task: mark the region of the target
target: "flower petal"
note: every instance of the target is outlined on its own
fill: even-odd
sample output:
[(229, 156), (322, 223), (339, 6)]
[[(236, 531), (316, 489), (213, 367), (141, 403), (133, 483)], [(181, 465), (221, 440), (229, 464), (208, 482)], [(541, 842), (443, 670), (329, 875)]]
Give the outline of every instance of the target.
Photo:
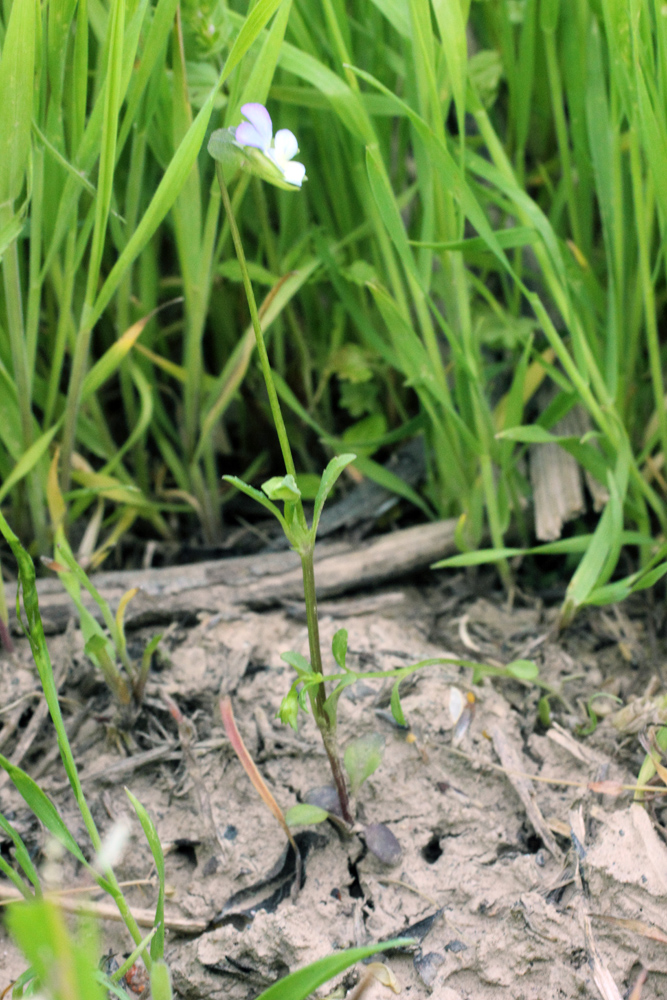
[(297, 161), (289, 161), (280, 165), (284, 177), (287, 182), (300, 188), (305, 177), (306, 171), (305, 165)]
[(256, 103), (246, 103), (241, 108), (241, 112), (245, 117), (254, 127), (259, 135), (263, 137), (265, 144), (262, 148), (267, 148), (271, 140), (273, 131), (271, 118), (267, 110), (262, 104)]
[(289, 129), (281, 129), (275, 134), (274, 146), (275, 154), (277, 160), (290, 160), (295, 156), (298, 151), (298, 143), (296, 137)]
[(261, 135), (254, 126), (248, 122), (243, 122), (235, 129), (235, 139), (237, 144), (241, 146), (249, 146), (258, 148), (265, 152), (268, 148), (268, 144), (264, 136)]

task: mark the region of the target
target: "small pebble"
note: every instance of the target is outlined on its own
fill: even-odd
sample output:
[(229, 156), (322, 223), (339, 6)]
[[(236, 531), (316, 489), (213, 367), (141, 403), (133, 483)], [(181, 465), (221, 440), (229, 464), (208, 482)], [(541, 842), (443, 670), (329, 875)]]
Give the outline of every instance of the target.
[(342, 813), (337, 792), (332, 786), (320, 786), (307, 791), (304, 796), (304, 802), (317, 806), (323, 809), (327, 812), (342, 818)]
[(402, 860), (402, 849), (398, 840), (388, 827), (383, 824), (370, 824), (364, 828), (364, 838), (369, 851), (385, 864), (391, 866), (397, 865)]

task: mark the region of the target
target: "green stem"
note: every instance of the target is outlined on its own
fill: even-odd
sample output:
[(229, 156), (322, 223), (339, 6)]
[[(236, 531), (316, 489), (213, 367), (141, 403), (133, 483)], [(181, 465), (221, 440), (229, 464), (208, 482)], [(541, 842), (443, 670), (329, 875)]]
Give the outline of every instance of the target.
[[(337, 744), (335, 716), (331, 719), (325, 708), (326, 696), (325, 685), (322, 681), (311, 695), (311, 703), (314, 717), (320, 731), (331, 768), (340, 803), (343, 818), (349, 825), (353, 823), (346, 784)], [(323, 674), (314, 571), (313, 547), (300, 552), (301, 557), (311, 665), (315, 673)]]
[(244, 252), (238, 228), (233, 212), (226, 184), (220, 164), (216, 162), (216, 172), (226, 213), (228, 218), (231, 232), (240, 267), (256, 339), (257, 349), (265, 381), (271, 409), (287, 473), (296, 476), (295, 467), (281, 410), (274, 383), (267, 351), (265, 346), (252, 285), (249, 276)]

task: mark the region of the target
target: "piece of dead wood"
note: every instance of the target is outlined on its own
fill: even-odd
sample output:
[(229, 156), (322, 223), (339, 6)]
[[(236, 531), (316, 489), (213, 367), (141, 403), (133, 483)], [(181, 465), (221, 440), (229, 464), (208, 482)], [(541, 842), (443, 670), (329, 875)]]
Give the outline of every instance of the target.
[(499, 725), (491, 727), (490, 733), (494, 747), (508, 778), (518, 795), (524, 807), (527, 817), (535, 832), (542, 840), (545, 846), (557, 860), (562, 861), (563, 855), (537, 804), (535, 791), (531, 781), (524, 777), (519, 777), (519, 772), (525, 772), (525, 766), (517, 749)]
[[(130, 627), (197, 615), (202, 612), (238, 614), (244, 607), (260, 608), (302, 599), (302, 571), (298, 554), (288, 550), (203, 562), (185, 566), (101, 572), (92, 576), (95, 586), (114, 609), (127, 589), (137, 586), (141, 590), (127, 607), (124, 623)], [(369, 589), (422, 569), (456, 551), (454, 539), (456, 518), (392, 532), (363, 543), (340, 542), (317, 545), (315, 552), (315, 570), (318, 598), (332, 597), (353, 590)], [(62, 631), (76, 611), (58, 579), (37, 580), (41, 614), (47, 631)], [(85, 592), (81, 598), (93, 615), (100, 618), (100, 609)], [(18, 633), (18, 625), (14, 617), (11, 628)]]
[[(97, 781), (107, 784), (116, 784), (130, 776), (137, 770), (150, 764), (170, 760), (180, 760), (182, 755), (175, 742), (170, 742), (130, 756), (106, 761), (97, 767), (86, 768), (78, 773), (82, 783)], [(52, 793), (57, 792), (69, 787), (69, 781), (60, 781), (48, 785), (48, 791)]]
[[(79, 776), (82, 783), (97, 781), (106, 784), (116, 784), (120, 781), (125, 779), (141, 768), (156, 763), (167, 761), (182, 760), (182, 752), (175, 742), (170, 741), (160, 746), (128, 756), (106, 761), (98, 767), (80, 771)], [(226, 739), (203, 740), (194, 747), (195, 754), (200, 755), (229, 745)], [(59, 792), (69, 787), (69, 781), (59, 781), (44, 787), (51, 793)]]
[(555, 443), (536, 444), (530, 447), (530, 475), (534, 498), (535, 512), (536, 537), (542, 541), (552, 541), (560, 538), (564, 524), (583, 512), (584, 508), (584, 499), (578, 464), (574, 458)]
[[(74, 898), (54, 893), (53, 899), (67, 912), (94, 916), (99, 919), (118, 922), (122, 921), (122, 917), (115, 905), (106, 903)], [(182, 917), (165, 912), (164, 923), (165, 928), (187, 935), (196, 935), (204, 932), (209, 924), (205, 921)], [(142, 927), (153, 928), (155, 920), (155, 910), (140, 908), (131, 908), (131, 912), (138, 925)], [(24, 900), (19, 891), (10, 886), (1, 886), (0, 891), (0, 905), (10, 902)]]
[[(563, 525), (584, 511), (585, 507), (581, 469), (575, 458), (555, 443), (534, 444), (529, 448), (531, 481), (534, 497), (536, 538), (545, 541), (552, 541), (561, 537)], [(583, 408), (576, 406), (552, 428), (554, 434), (582, 438), (591, 428), (590, 420)], [(596, 511), (601, 510), (608, 498), (608, 490), (586, 471), (584, 477)]]

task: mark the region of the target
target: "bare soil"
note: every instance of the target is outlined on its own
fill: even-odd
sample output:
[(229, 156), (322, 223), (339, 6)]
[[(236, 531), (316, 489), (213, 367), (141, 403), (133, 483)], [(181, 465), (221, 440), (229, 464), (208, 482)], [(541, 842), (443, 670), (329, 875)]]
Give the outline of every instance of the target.
[[(589, 782), (633, 782), (644, 754), (635, 735), (624, 735), (607, 718), (588, 736), (578, 735), (586, 699), (600, 690), (628, 700), (660, 689), (665, 646), (645, 603), (583, 613), (566, 634), (555, 633), (556, 611), (530, 605), (507, 609), (499, 597), (474, 595), (461, 577), (328, 601), (322, 605), (322, 641), (326, 651), (337, 628), (349, 629), (349, 665), (366, 672), (448, 655), (499, 664), (530, 657), (540, 665), (540, 679), (561, 695), (551, 699), (553, 725), (546, 730), (538, 717), (539, 688), (514, 681), (488, 679), (473, 688), (470, 668), (428, 666), (404, 685), (402, 701), (410, 732), (391, 722), (388, 683), (368, 679), (347, 690), (339, 709), (341, 747), (363, 733), (380, 732), (387, 744), (383, 764), (361, 789), (356, 806), (359, 829), (347, 836), (330, 823), (310, 829), (304, 886), (294, 903), (289, 880), (235, 896), (264, 879), (286, 850), (281, 829), (262, 804), (224, 737), (218, 706), (220, 694), (230, 694), (241, 733), (280, 806), (288, 808), (331, 780), (313, 719), (302, 713), (297, 734), (274, 718), (293, 678), (279, 653), (292, 649), (307, 655), (306, 625), (298, 608), (207, 612), (190, 628), (175, 622), (165, 630), (163, 658), (151, 675), (145, 707), (128, 740), (111, 726), (114, 707), (83, 653), (80, 633), (73, 628), (49, 639), (73, 746), (96, 822), (104, 833), (124, 818), (132, 831), (117, 872), (121, 879), (145, 882), (126, 889), (133, 908), (151, 910), (157, 894), (151, 856), (123, 788), (127, 785), (152, 814), (166, 853), (168, 900), (167, 954), (177, 996), (191, 1000), (248, 1000), (281, 975), (337, 949), (409, 934), (418, 944), (385, 958), (409, 1000), (594, 998), (627, 995), (643, 967), (649, 972), (641, 1000), (667, 996), (667, 938), (663, 933), (667, 870), (660, 798), (634, 805), (631, 795), (602, 795), (586, 788)], [(24, 739), (24, 766), (50, 794), (82, 845), (87, 843), (55, 747), (51, 721), (35, 721), (38, 683), (26, 641), (18, 641), (16, 653), (0, 658), (0, 751), (11, 758)], [(0, 808), (18, 828), (42, 864), (47, 837), (7, 781), (0, 784)], [(362, 829), (369, 823), (386, 823), (403, 849), (398, 864), (386, 866), (367, 848)], [(195, 764), (184, 755), (163, 695), (171, 696), (194, 727)], [(24, 966), (0, 929), (0, 992)], [(103, 922), (105, 946), (120, 954), (130, 947), (118, 924)], [(90, 882), (65, 856), (56, 875), (70, 889)], [(344, 997), (359, 977), (355, 969), (321, 990), (319, 995)], [(475, 697), (467, 728), (451, 716), (458, 694)], [(156, 629), (149, 627), (130, 637), (137, 652)], [(378, 982), (365, 996), (369, 1000), (390, 995)], [(525, 775), (568, 781), (569, 786), (530, 780)], [(606, 698), (595, 703), (601, 711), (617, 708)]]

